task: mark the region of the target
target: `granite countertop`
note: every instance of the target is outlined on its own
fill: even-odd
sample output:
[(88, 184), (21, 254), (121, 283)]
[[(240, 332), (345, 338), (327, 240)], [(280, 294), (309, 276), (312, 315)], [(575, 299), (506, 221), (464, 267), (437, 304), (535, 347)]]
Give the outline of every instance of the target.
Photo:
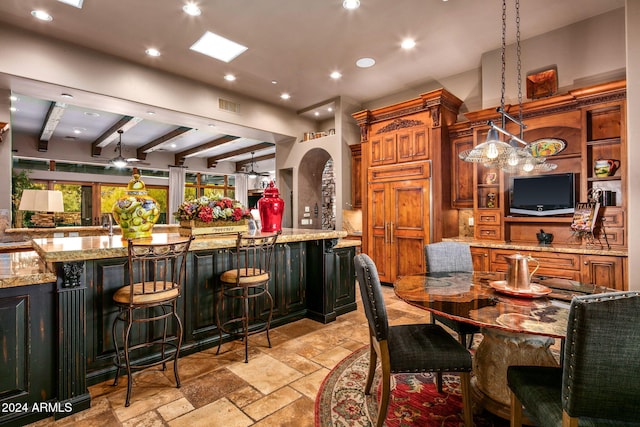
[(56, 274), (47, 270), (46, 266), (39, 255), (33, 250), (17, 252), (0, 253), (0, 289), (35, 284), (50, 283), (56, 281)]
[[(97, 236), (33, 239), (34, 248), (46, 263), (112, 258), (127, 256), (126, 241), (123, 241), (120, 235), (112, 236)], [(313, 240), (334, 239), (340, 239), (347, 235), (346, 231), (284, 228), (278, 239), (278, 243), (296, 242)], [(192, 242), (190, 250), (220, 249), (234, 247), (236, 243), (235, 235), (225, 235), (221, 236), (199, 236)], [(186, 238), (176, 233), (153, 233), (151, 243), (164, 243), (183, 240)]]
[(582, 245), (560, 244), (548, 244), (524, 243), (494, 242), (482, 240), (475, 240), (472, 238), (461, 238), (446, 238), (442, 241), (456, 241), (468, 243), (471, 247), (480, 247), (496, 249), (505, 249), (525, 251), (551, 252), (593, 255), (628, 256), (628, 251), (625, 249), (608, 249), (599, 245), (587, 246)]

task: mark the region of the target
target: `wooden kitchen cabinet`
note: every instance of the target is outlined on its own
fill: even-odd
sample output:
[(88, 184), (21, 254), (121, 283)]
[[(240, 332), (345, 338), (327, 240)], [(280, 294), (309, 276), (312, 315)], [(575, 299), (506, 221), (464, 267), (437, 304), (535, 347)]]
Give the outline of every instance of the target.
[(361, 145), (359, 142), (358, 144), (349, 145), (351, 152), (351, 182), (352, 196), (351, 201), (353, 209), (360, 209), (362, 206), (362, 158)]
[(424, 247), (429, 241), (430, 218), (429, 203), (429, 173), (428, 162), (421, 165), (416, 164), (410, 171), (401, 167), (387, 168), (383, 170), (376, 170), (374, 174), (370, 174), (368, 196), (369, 201), (367, 239), (370, 243), (368, 254), (374, 259), (382, 282), (393, 283), (398, 276), (425, 272)]
[(382, 281), (392, 283), (399, 275), (425, 272), (424, 245), (457, 235), (459, 231), (459, 212), (451, 203), (451, 149), (448, 129), (456, 120), (462, 101), (443, 89), (438, 89), (409, 100), (373, 110), (362, 110), (352, 115), (360, 127), (362, 150), (362, 172), (365, 176), (362, 192), (362, 213), (363, 227), (362, 252), (368, 254), (375, 262)]
[(474, 170), (473, 163), (463, 161), (459, 159), (459, 154), (465, 151), (473, 148), (473, 139), (471, 130), (468, 124), (464, 123), (450, 127), (449, 137), (451, 142), (452, 157), (451, 166), (451, 204), (453, 208), (462, 209), (468, 209), (473, 208), (474, 193), (473, 178), (473, 174)]
[(582, 262), (581, 281), (584, 283), (590, 283), (603, 286), (621, 291), (626, 290), (624, 285), (623, 262), (622, 258), (613, 256), (595, 255), (583, 255), (581, 260)]
[(489, 248), (472, 247), (470, 248), (474, 271), (491, 271), (490, 267)]
[[(471, 248), (474, 264), (474, 270), (506, 272), (508, 267), (505, 257), (518, 253), (524, 255), (528, 255), (536, 259), (540, 265), (534, 275), (534, 280), (557, 278), (566, 279), (588, 284), (594, 284), (618, 290), (627, 290), (625, 275), (625, 261), (626, 257), (614, 255), (586, 254), (582, 253), (578, 250), (574, 253), (536, 250), (536, 247), (516, 249), (473, 247)], [(528, 262), (531, 272), (535, 266), (535, 262)]]

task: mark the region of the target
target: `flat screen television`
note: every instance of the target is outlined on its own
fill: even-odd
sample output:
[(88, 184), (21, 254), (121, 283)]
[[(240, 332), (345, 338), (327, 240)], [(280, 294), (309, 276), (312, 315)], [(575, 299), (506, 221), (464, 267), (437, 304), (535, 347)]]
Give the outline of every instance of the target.
[(521, 214), (539, 216), (570, 214), (574, 212), (576, 191), (575, 184), (575, 177), (574, 173), (565, 173), (561, 174), (557, 174), (520, 177), (514, 177), (512, 182), (510, 202), (510, 213), (515, 214)]

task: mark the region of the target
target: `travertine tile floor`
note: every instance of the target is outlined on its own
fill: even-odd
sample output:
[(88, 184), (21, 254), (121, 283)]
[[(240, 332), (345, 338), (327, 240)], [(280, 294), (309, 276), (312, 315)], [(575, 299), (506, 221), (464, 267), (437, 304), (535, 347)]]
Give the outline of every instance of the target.
[[(134, 385), (130, 407), (124, 407), (127, 378), (122, 377), (118, 386), (112, 387), (112, 380), (89, 387), (93, 405), (90, 409), (55, 422), (51, 419), (42, 420), (30, 426), (140, 426), (239, 427), (250, 426), (305, 427), (314, 425), (314, 400), (322, 381), (334, 366), (353, 351), (368, 344), (367, 323), (358, 297), (358, 310), (341, 316), (334, 322), (325, 325), (308, 319), (304, 319), (271, 330), (272, 348), (268, 348), (264, 333), (250, 337), (250, 363), (244, 363), (244, 347), (240, 340), (224, 344), (218, 356), (215, 348), (182, 357), (179, 366), (182, 385), (180, 389), (175, 388), (172, 368), (162, 372), (157, 367), (134, 373)], [(395, 296), (391, 287), (383, 287), (388, 314), (392, 324), (430, 321), (428, 313), (408, 305)]]
[[(91, 386), (92, 405), (90, 409), (55, 422), (51, 419), (42, 420), (30, 426), (171, 426), (207, 427), (282, 426), (302, 427), (314, 425), (314, 403), (316, 394), (324, 378), (338, 362), (355, 350), (369, 344), (366, 320), (358, 299), (358, 310), (341, 316), (336, 321), (325, 325), (308, 319), (304, 319), (270, 330), (272, 348), (268, 348), (265, 334), (250, 336), (250, 363), (244, 363), (244, 346), (240, 340), (224, 344), (218, 356), (215, 348), (182, 357), (179, 366), (182, 385), (180, 389), (175, 388), (172, 368), (162, 372), (157, 366), (133, 374), (134, 384), (130, 408), (124, 406), (127, 378), (123, 375), (118, 386), (113, 387), (110, 381)], [(428, 314), (397, 299), (391, 287), (383, 287), (389, 316), (396, 323), (420, 322), (428, 321)]]

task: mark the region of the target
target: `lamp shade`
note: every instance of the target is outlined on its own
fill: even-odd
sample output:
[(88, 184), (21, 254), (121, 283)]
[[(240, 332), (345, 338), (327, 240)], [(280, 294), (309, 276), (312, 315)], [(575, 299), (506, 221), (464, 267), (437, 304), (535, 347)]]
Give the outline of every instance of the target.
[(19, 207), (19, 210), (24, 211), (51, 212), (64, 212), (63, 196), (61, 191), (53, 190), (41, 190), (27, 189), (23, 191)]

